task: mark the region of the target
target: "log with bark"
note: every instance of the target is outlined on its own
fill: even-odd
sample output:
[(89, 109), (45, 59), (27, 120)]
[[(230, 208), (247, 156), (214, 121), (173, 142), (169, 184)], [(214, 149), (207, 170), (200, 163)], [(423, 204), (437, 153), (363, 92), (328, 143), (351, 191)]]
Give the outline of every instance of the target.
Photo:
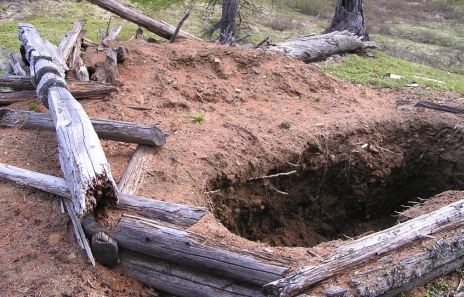
[[(131, 6), (122, 3), (115, 0), (89, 0), (90, 3), (97, 5), (104, 9), (109, 11), (123, 18), (140, 26), (145, 28), (151, 32), (164, 38), (169, 40), (174, 33), (176, 28), (172, 26), (165, 23), (159, 21), (145, 14)], [(186, 32), (181, 30), (178, 34), (176, 38), (179, 39), (189, 39), (200, 40), (200, 39)]]
[(363, 41), (355, 34), (348, 31), (344, 31), (340, 32), (335, 32), (319, 35), (311, 35), (299, 37), (268, 46), (262, 46), (261, 49), (265, 51), (284, 55), (307, 62), (313, 62), (325, 59), (334, 54), (338, 54), (376, 47), (375, 42)]
[[(335, 250), (334, 254), (324, 260), (323, 265), (302, 267), (293, 272), (285, 278), (267, 284), (263, 287), (264, 293), (270, 296), (293, 296), (307, 289), (317, 283), (341, 273), (345, 272), (357, 265), (374, 257), (395, 251), (419, 239), (429, 238), (435, 234), (457, 228), (464, 224), (464, 201), (459, 201), (440, 209), (382, 231), (370, 235), (359, 239), (345, 245)], [(461, 247), (458, 253), (462, 253), (464, 249)]]
[[(119, 121), (107, 120), (91, 119), (92, 126), (99, 137), (103, 139), (119, 141), (123, 142), (143, 144), (151, 146), (164, 146), (166, 142), (166, 138), (169, 134), (164, 132), (155, 125), (149, 126), (135, 123)], [(49, 130), (55, 130), (55, 126), (51, 115), (47, 114), (26, 111), (12, 110), (0, 108), (0, 126), (11, 127), (18, 127), (22, 129), (35, 129), (39, 128)]]
[(195, 233), (187, 231), (146, 219), (127, 215), (123, 216), (113, 231), (105, 231), (101, 225), (96, 222), (92, 215), (87, 215), (82, 222), (86, 235), (90, 237), (99, 232), (103, 231), (118, 242), (119, 247), (195, 268), (197, 270), (211, 275), (223, 276), (255, 285), (262, 285), (268, 282), (282, 277), (288, 268), (265, 263), (255, 259), (244, 251), (240, 254), (216, 247), (206, 245), (207, 238)]
[[(134, 212), (151, 219), (155, 219), (180, 226), (188, 227), (194, 224), (207, 213), (207, 208), (203, 207), (195, 207), (160, 201), (143, 197), (135, 196), (123, 193), (120, 193), (119, 202), (115, 207), (116, 209)], [(65, 179), (35, 172), (0, 163), (0, 177), (17, 183), (26, 186), (32, 187), (62, 197), (70, 199), (71, 195)]]
[[(29, 62), (32, 82), (36, 87), (38, 97), (45, 106), (50, 110), (56, 129), (61, 167), (71, 192), (75, 212), (80, 216), (88, 212), (104, 213), (106, 206), (116, 204), (118, 200), (118, 192), (99, 139), (93, 128), (89, 118), (81, 106), (69, 92), (64, 77), (64, 70), (59, 59), (56, 55), (58, 51), (53, 49), (51, 44), (43, 42), (32, 25), (19, 23), (19, 37), (25, 50), (25, 57)], [(52, 61), (57, 61), (60, 65), (56, 64)]]

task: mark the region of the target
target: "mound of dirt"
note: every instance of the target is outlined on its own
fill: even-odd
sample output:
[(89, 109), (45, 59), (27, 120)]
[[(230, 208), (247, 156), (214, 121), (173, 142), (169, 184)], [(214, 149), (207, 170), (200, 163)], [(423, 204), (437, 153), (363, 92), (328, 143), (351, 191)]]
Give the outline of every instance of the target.
[[(415, 109), (412, 104), (426, 93), (437, 103), (461, 105), (460, 94), (417, 88), (399, 91), (355, 85), (321, 72), (316, 66), (258, 51), (197, 42), (158, 44), (135, 40), (111, 45), (126, 47), (129, 57), (119, 66), (118, 92), (104, 98), (91, 98), (80, 101), (90, 117), (158, 125), (162, 130), (170, 133), (166, 146), (158, 149), (137, 195), (177, 203), (207, 207), (212, 211), (189, 230), (203, 235), (214, 241), (259, 252), (265, 249), (293, 268), (318, 262), (307, 251), (310, 246), (320, 256), (327, 255), (342, 239), (380, 230), (395, 223), (394, 211), (401, 210), (401, 205), (417, 197), (428, 198), (444, 191), (462, 189), (462, 129), (460, 117), (435, 111)], [(153, 296), (154, 291), (137, 283), (122, 271), (90, 266), (84, 253), (78, 249), (67, 216), (60, 213), (59, 200), (52, 195), (1, 180), (0, 185), (0, 262), (2, 266), (0, 288), (8, 296), (38, 295), (47, 296)], [(55, 134), (49, 131), (0, 128), (0, 162), (61, 177)], [(137, 145), (101, 140), (116, 182), (122, 175)], [(105, 52), (89, 46), (84, 55), (85, 65), (94, 70), (105, 63)], [(21, 102), (7, 108), (27, 110), (29, 102)], [(192, 120), (197, 113), (206, 118), (198, 124)], [(48, 112), (41, 104), (36, 112)], [(145, 109), (133, 109), (134, 104)]]

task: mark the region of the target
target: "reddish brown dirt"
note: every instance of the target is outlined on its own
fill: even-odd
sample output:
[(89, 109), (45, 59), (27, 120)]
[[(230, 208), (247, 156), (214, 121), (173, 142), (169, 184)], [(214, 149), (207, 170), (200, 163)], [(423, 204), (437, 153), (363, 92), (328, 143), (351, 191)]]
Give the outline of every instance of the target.
[[(391, 216), (405, 200), (419, 196), (427, 198), (449, 189), (462, 190), (462, 150), (461, 117), (435, 111), (415, 109), (412, 105), (419, 98), (452, 105), (461, 105), (462, 95), (431, 90), (420, 87), (398, 91), (356, 85), (321, 72), (316, 66), (258, 51), (193, 42), (161, 44), (132, 41), (120, 44), (129, 51), (127, 60), (119, 65), (118, 92), (104, 98), (93, 98), (80, 101), (90, 117), (159, 125), (162, 130), (170, 133), (166, 146), (158, 149), (137, 195), (177, 203), (207, 207), (213, 211), (190, 229), (215, 241), (259, 252), (272, 251), (277, 259), (293, 267), (318, 263), (307, 251), (309, 247), (320, 256), (326, 255), (344, 238), (381, 230), (395, 221)], [(7, 296), (152, 296), (158, 293), (137, 283), (123, 272), (89, 264), (84, 253), (78, 249), (68, 217), (60, 213), (59, 200), (52, 195), (1, 180), (0, 185), (0, 290)], [(54, 132), (0, 128), (0, 162), (61, 177)], [(116, 181), (122, 176), (136, 145), (102, 140), (102, 145)], [(89, 47), (85, 57), (87, 66), (96, 66), (104, 62), (104, 52)], [(192, 122), (192, 114), (203, 113), (207, 119), (200, 123)], [(294, 171), (298, 172), (273, 178), (249, 180), (258, 177)], [(27, 110), (29, 102), (12, 104), (7, 108)], [(150, 110), (135, 110), (126, 105), (140, 105)], [(40, 104), (36, 112), (48, 112)], [(373, 150), (362, 149), (369, 142)], [(421, 164), (413, 160), (427, 160)], [(51, 242), (58, 235), (59, 241)], [(399, 191), (399, 185), (407, 185)]]

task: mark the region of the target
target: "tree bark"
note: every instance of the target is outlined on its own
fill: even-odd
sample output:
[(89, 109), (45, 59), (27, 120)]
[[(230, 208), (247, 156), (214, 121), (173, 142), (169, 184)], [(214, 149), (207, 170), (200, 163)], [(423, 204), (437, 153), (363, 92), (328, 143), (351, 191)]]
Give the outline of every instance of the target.
[(264, 51), (282, 54), (308, 63), (325, 59), (331, 55), (344, 53), (366, 48), (375, 48), (375, 42), (360, 41), (360, 38), (353, 33), (346, 31), (341, 32), (334, 32), (321, 35), (312, 35), (300, 37), (284, 41), (271, 46), (261, 47)]
[(293, 296), (305, 290), (316, 283), (344, 272), (370, 258), (376, 256), (395, 251), (404, 246), (418, 239), (427, 238), (434, 234), (462, 226), (464, 222), (464, 201), (459, 201), (431, 213), (427, 214), (390, 228), (370, 235), (354, 241), (343, 246), (336, 250), (336, 254), (325, 260), (323, 264), (316, 266), (306, 267), (302, 267), (296, 270), (286, 277), (268, 284), (263, 287), (264, 292), (269, 296)]
[(339, 0), (336, 9), (331, 25), (326, 30), (324, 33), (328, 33), (338, 31), (343, 31), (347, 30), (353, 33), (362, 38), (363, 41), (368, 41), (369, 37), (366, 26), (364, 21), (363, 6), (363, 0)]
[(235, 36), (236, 26), (236, 17), (238, 9), (238, 0), (222, 0), (222, 7), (221, 26), (219, 42), (225, 45), (229, 45), (233, 43), (233, 36)]
[[(172, 36), (175, 30), (175, 27), (168, 25), (153, 18), (137, 10), (131, 6), (126, 5), (115, 0), (88, 0), (93, 4), (97, 5), (104, 9), (109, 11), (119, 16), (140, 26), (145, 28), (151, 32), (169, 40)], [(200, 39), (183, 31), (179, 31), (177, 38), (180, 39), (189, 39), (200, 40)]]
[[(245, 254), (239, 254), (202, 244), (207, 238), (191, 232), (161, 224), (154, 221), (126, 215), (123, 216), (114, 230), (106, 233), (118, 242), (119, 247), (142, 253), (169, 261), (193, 267), (198, 271), (219, 276), (220, 275), (256, 285), (262, 285), (270, 281), (280, 278), (289, 268), (267, 264), (257, 260)], [(82, 222), (86, 236), (91, 236), (100, 231), (104, 231), (91, 215), (87, 215)]]
[(229, 278), (223, 277), (219, 277), (215, 274), (208, 274), (201, 272), (194, 268), (178, 264), (140, 253), (135, 252), (125, 249), (121, 249), (119, 267), (127, 272), (138, 280), (146, 285), (177, 296), (188, 297), (215, 297), (219, 296), (223, 297), (235, 297), (242, 296), (247, 297), (251, 296), (256, 297), (262, 297), (261, 286), (252, 285)]
[[(120, 193), (119, 202), (114, 208), (122, 210), (132, 211), (148, 218), (162, 221), (176, 225), (186, 227), (192, 226), (208, 212), (207, 208), (203, 207), (196, 207), (177, 204), (136, 196)], [(43, 174), (3, 164), (0, 163), (0, 177), (17, 183), (23, 185), (33, 187), (55, 195), (71, 199), (71, 194), (65, 180), (62, 178)]]
[[(92, 125), (99, 138), (124, 142), (143, 144), (153, 146), (164, 146), (166, 142), (166, 138), (169, 134), (164, 132), (154, 125), (150, 126), (135, 124), (137, 123), (108, 120), (90, 119)], [(13, 127), (18, 127), (24, 129), (35, 129), (39, 128), (49, 130), (55, 130), (55, 126), (51, 115), (34, 112), (9, 110), (0, 108), (0, 126)]]
[(50, 110), (56, 129), (61, 167), (71, 192), (75, 212), (80, 216), (88, 212), (104, 213), (106, 206), (116, 204), (118, 200), (118, 192), (99, 139), (93, 128), (89, 118), (81, 106), (69, 92), (63, 77), (65, 71), (52, 62), (55, 53), (50, 53), (50, 46), (43, 42), (32, 25), (19, 23), (19, 37), (25, 49), (25, 54), (30, 64), (32, 84), (36, 86), (38, 98)]

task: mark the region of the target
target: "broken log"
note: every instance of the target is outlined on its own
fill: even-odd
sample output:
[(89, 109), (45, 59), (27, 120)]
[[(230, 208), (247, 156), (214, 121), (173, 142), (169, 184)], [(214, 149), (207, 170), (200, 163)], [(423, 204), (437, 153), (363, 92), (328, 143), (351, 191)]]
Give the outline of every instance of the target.
[(112, 28), (107, 36), (102, 40), (102, 44), (107, 47), (109, 47), (110, 42), (119, 40), (118, 39), (118, 36), (122, 28), (122, 25), (117, 25), (119, 26), (112, 27)]
[[(140, 26), (145, 28), (151, 32), (164, 38), (169, 40), (175, 32), (175, 27), (168, 25), (153, 18), (145, 14), (131, 6), (122, 3), (115, 0), (89, 0), (90, 3), (94, 4), (123, 18)], [(200, 40), (200, 39), (186, 32), (181, 30), (176, 38), (181, 39), (189, 39)]]
[(277, 53), (301, 60), (307, 63), (322, 60), (334, 54), (341, 54), (367, 48), (376, 48), (375, 42), (363, 41), (355, 34), (348, 31), (343, 31), (341, 32), (334, 32), (321, 35), (311, 35), (299, 37), (268, 46), (262, 46), (261, 49), (267, 52)]
[(92, 246), (91, 250), (96, 260), (101, 263), (108, 265), (113, 265), (118, 259), (119, 249), (116, 241), (103, 232), (97, 232), (92, 238)]
[(347, 30), (352, 32), (363, 39), (363, 41), (368, 41), (369, 37), (365, 23), (364, 19), (363, 8), (363, 0), (338, 0), (338, 4), (336, 8), (335, 13), (330, 26), (326, 29), (324, 33), (328, 33), (336, 31), (343, 31)]
[[(119, 202), (114, 208), (122, 210), (132, 211), (148, 218), (162, 221), (181, 226), (188, 227), (194, 224), (208, 212), (207, 208), (203, 207), (196, 207), (177, 204), (136, 196), (120, 193)], [(26, 186), (33, 187), (52, 194), (70, 199), (71, 195), (66, 182), (63, 178), (43, 174), (0, 163), (0, 177)]]
[[(7, 92), (0, 92), (0, 105), (7, 105), (22, 101), (38, 100), (37, 96), (35, 91), (11, 91)], [(85, 99), (87, 98), (106, 95), (117, 90), (116, 87), (110, 86), (103, 86), (101, 87), (97, 87), (93, 89), (84, 90), (78, 89), (74, 90), (70, 90), (71, 95), (76, 99)], [(100, 85), (99, 83), (95, 85)]]
[(188, 297), (215, 297), (219, 296), (230, 297), (246, 296), (261, 297), (260, 286), (252, 285), (229, 278), (223, 277), (219, 277), (215, 274), (209, 274), (203, 273), (194, 268), (178, 264), (125, 249), (121, 249), (119, 267), (127, 272), (143, 284), (177, 296)]
[(106, 77), (106, 81), (104, 81), (110, 85), (114, 85), (116, 84), (116, 80), (118, 76), (117, 60), (117, 56), (116, 51), (112, 49), (108, 49), (106, 52), (106, 60), (105, 65)]
[(21, 56), (18, 52), (14, 51), (10, 53), (10, 58), (8, 62), (11, 66), (15, 75), (22, 76), (27, 76), (25, 69), (26, 69), (26, 66)]
[[(79, 46), (79, 51), (80, 49), (80, 42), (78, 42), (79, 37), (82, 38), (81, 32), (83, 31), (83, 27), (86, 21), (87, 20), (78, 20), (73, 23), (73, 27), (71, 31), (67, 32), (63, 38), (62, 39), (58, 47), (62, 55), (64, 61), (67, 61), (71, 53), (76, 45), (76, 42)], [(72, 63), (68, 63), (69, 68), (71, 68)], [(71, 60), (74, 61), (74, 59)]]
[(137, 149), (132, 156), (126, 169), (118, 184), (118, 188), (120, 192), (132, 195), (136, 194), (139, 187), (143, 182), (144, 176), (150, 164), (153, 159), (156, 148), (151, 147), (144, 145), (138, 145)]
[(341, 247), (335, 250), (333, 255), (324, 260), (323, 264), (316, 266), (308, 266), (302, 267), (292, 272), (285, 278), (266, 284), (263, 288), (263, 292), (269, 296), (293, 296), (307, 289), (312, 285), (346, 271), (352, 267), (365, 261), (373, 257), (394, 251), (411, 243), (415, 240), (429, 237), (434, 234), (459, 227), (464, 223), (464, 201), (458, 201), (433, 212), (429, 213), (387, 229), (356, 240)]
[(198, 271), (219, 276), (220, 275), (256, 285), (262, 285), (270, 281), (281, 278), (288, 268), (264, 263), (246, 254), (240, 254), (202, 244), (208, 239), (198, 234), (139, 217), (130, 216), (124, 214), (113, 232), (102, 230), (102, 226), (96, 222), (92, 215), (87, 215), (82, 222), (84, 230), (89, 237), (100, 231), (104, 231), (118, 242), (119, 247), (149, 255), (169, 261), (193, 267)]
[(30, 64), (31, 79), (36, 88), (38, 97), (41, 101), (50, 111), (56, 128), (59, 150), (59, 155), (61, 167), (71, 192), (75, 213), (81, 215), (89, 212), (104, 213), (106, 206), (116, 204), (118, 200), (118, 192), (99, 139), (93, 128), (89, 119), (82, 107), (69, 92), (63, 76), (64, 70), (52, 62), (56, 53), (50, 51), (50, 46), (43, 42), (32, 25), (18, 23), (19, 37), (25, 49), (25, 55)]
[[(154, 125), (150, 126), (128, 122), (108, 120), (91, 119), (90, 120), (95, 131), (101, 139), (113, 140), (123, 142), (143, 144), (153, 146), (164, 146), (166, 142), (166, 138), (169, 134), (164, 132)], [(42, 113), (16, 110), (12, 110), (0, 108), (0, 126), (13, 127), (18, 127), (22, 129), (35, 129), (39, 128), (49, 130), (55, 130), (55, 126), (51, 115)]]

